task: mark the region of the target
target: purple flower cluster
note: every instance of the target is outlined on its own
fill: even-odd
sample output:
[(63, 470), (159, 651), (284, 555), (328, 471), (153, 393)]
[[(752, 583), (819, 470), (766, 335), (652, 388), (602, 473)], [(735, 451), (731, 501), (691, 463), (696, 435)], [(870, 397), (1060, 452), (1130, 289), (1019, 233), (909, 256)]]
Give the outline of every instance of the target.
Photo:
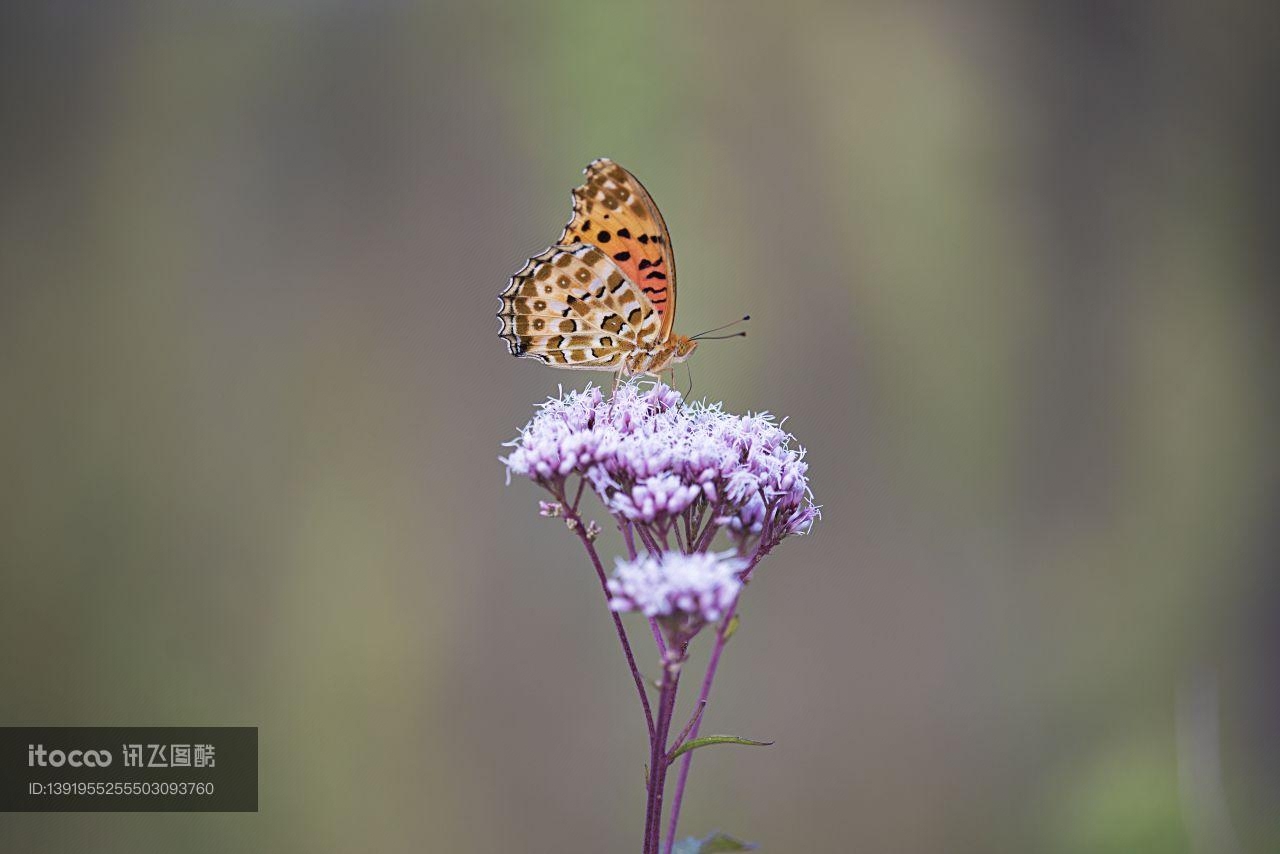
[(715, 622), (730, 609), (743, 585), (739, 573), (747, 567), (747, 561), (726, 554), (704, 553), (686, 555), (669, 551), (658, 558), (646, 555), (633, 560), (618, 560), (615, 573), (608, 583), (611, 609), (618, 612), (639, 611), (648, 617), (690, 616), (701, 622)]
[[(725, 643), (734, 631), (740, 594), (759, 563), (785, 536), (807, 533), (820, 514), (810, 495), (804, 449), (767, 413), (737, 415), (725, 412), (721, 404), (686, 403), (678, 392), (661, 383), (645, 385), (633, 380), (616, 387), (610, 399), (592, 386), (548, 399), (513, 441), (504, 462), (508, 473), (531, 479), (549, 493), (550, 500), (539, 501), (540, 515), (560, 518), (585, 547), (605, 596), (649, 728), (649, 752), (644, 853), (683, 850), (687, 843), (675, 844), (681, 800), (693, 752), (682, 756), (664, 845), (661, 839), (665, 781), (682, 745), (695, 741)], [(689, 645), (703, 629), (717, 624), (694, 715), (680, 731), (673, 727), (680, 673), (689, 660)], [(654, 704), (619, 613), (635, 611), (647, 617), (663, 665)], [(619, 559), (613, 577), (608, 577), (595, 542), (602, 529), (584, 516), (582, 500), (589, 490), (599, 497), (619, 529), (628, 559)], [(718, 554), (711, 545), (722, 530), (734, 547)], [(728, 838), (717, 835), (706, 839), (708, 849)]]
[(634, 381), (621, 385), (609, 400), (596, 388), (564, 393), (547, 401), (510, 445), (512, 452), (503, 460), (510, 474), (532, 478), (563, 502), (566, 480), (576, 474), (592, 487), (621, 525), (634, 525), (652, 552), (674, 536), (681, 552), (705, 551), (716, 531), (723, 529), (743, 548), (757, 541), (765, 552), (788, 534), (807, 533), (819, 513), (809, 491), (804, 452), (768, 413), (736, 415), (725, 412), (720, 404), (684, 403), (679, 392), (661, 383), (644, 386)]

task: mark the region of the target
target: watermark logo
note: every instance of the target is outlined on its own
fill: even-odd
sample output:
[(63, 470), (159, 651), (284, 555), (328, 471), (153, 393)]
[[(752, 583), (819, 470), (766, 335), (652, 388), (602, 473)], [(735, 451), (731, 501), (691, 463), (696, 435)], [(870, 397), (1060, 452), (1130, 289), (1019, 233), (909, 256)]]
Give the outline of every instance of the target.
[(105, 767), (111, 765), (113, 760), (112, 755), (109, 750), (84, 750), (74, 749), (66, 751), (57, 749), (48, 752), (43, 744), (28, 745), (28, 767), (57, 767), (69, 766), (74, 768), (87, 767)]
[(0, 811), (258, 811), (257, 728), (247, 727), (0, 727)]

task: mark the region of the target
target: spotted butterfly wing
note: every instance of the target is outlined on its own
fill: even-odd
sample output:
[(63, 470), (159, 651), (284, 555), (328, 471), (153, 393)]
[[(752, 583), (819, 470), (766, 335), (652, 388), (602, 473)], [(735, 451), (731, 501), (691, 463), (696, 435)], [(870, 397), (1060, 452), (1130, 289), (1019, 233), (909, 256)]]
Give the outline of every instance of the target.
[(615, 370), (622, 366), (629, 355), (656, 339), (662, 318), (642, 292), (601, 249), (588, 243), (553, 246), (533, 257), (514, 275), (500, 297), (500, 335), (513, 355), (537, 359), (546, 364), (572, 369)]
[(667, 341), (671, 334), (676, 308), (676, 276), (674, 256), (665, 222), (652, 198), (634, 175), (609, 159), (596, 159), (584, 170), (585, 182), (572, 191), (573, 213), (559, 240), (560, 244), (592, 244), (606, 254), (628, 279), (638, 287), (662, 318), (655, 344)]

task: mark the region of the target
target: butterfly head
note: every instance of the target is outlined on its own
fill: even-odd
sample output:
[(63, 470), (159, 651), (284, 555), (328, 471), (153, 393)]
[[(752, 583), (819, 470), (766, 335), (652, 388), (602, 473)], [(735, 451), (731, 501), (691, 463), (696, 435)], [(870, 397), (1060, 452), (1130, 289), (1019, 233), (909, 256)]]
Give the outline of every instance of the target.
[(669, 339), (652, 353), (653, 361), (646, 371), (655, 373), (687, 359), (697, 347), (699, 342), (688, 337), (672, 334)]
[(673, 350), (672, 361), (677, 362), (685, 361), (698, 346), (698, 341), (683, 336), (673, 335), (671, 343)]

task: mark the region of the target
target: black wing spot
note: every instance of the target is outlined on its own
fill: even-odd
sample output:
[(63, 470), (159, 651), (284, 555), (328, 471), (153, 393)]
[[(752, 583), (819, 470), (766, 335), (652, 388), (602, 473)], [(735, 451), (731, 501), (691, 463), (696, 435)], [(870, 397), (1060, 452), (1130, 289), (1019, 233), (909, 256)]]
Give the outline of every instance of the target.
[(649, 242), (649, 238), (647, 234), (642, 234), (637, 240), (642, 244), (646, 244)]
[(610, 241), (611, 237), (610, 233), (602, 229), (597, 235), (598, 242), (602, 244)]
[(617, 235), (622, 238), (626, 239), (630, 239), (631, 234), (627, 228), (622, 228), (617, 230)]
[(643, 270), (649, 268), (647, 267), (653, 266), (653, 262), (648, 259), (643, 259), (639, 262), (638, 269)]
[[(614, 257), (616, 261), (627, 261), (631, 259), (631, 255), (628, 251), (618, 252)], [(621, 237), (621, 230), (619, 234)]]
[(666, 280), (666, 275), (659, 271), (652, 271), (646, 275), (645, 279), (653, 279)]

